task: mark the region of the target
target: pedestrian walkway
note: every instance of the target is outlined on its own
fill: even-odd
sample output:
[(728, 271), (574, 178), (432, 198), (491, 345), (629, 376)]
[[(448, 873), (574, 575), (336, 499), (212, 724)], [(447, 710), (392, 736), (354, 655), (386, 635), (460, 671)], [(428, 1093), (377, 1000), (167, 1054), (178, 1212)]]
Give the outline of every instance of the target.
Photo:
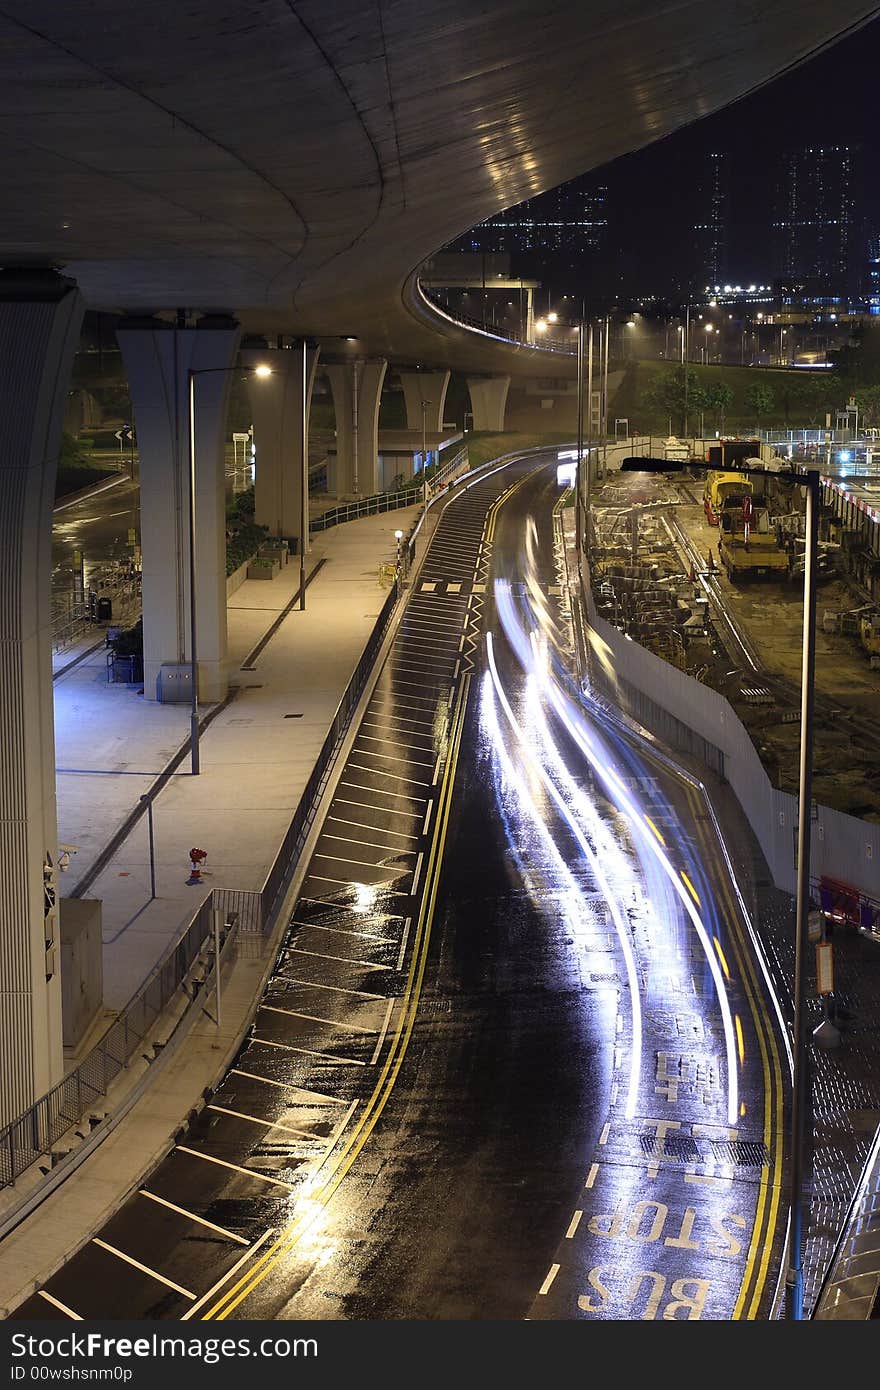
[[(140, 686), (108, 685), (103, 645), (96, 650), (94, 632), (64, 662), (70, 669), (55, 682), (59, 840), (77, 846), (61, 885), (62, 898), (89, 884), (84, 896), (102, 900), (104, 1012), (67, 1065), (73, 1067), (130, 998), (212, 888), (260, 889), (268, 875), (340, 703), (389, 593), (379, 573), (397, 558), (396, 528), (408, 534), (422, 513), (420, 505), (359, 519), (323, 532), (306, 558), (306, 609), (299, 608), (299, 561), (292, 559), (272, 581), (245, 581), (228, 604), (230, 700), (203, 710), (199, 776), (189, 773), (189, 708), (145, 701)], [(240, 936), (223, 974), (222, 1012), (204, 1004), (178, 1047), (173, 1029), (186, 1001), (161, 1030), (170, 1046), (138, 1061), (109, 1089), (106, 1108), (120, 1119), (88, 1158), (28, 1212), (19, 1205), (36, 1199), (38, 1173), (0, 1192), (0, 1227), (10, 1224), (0, 1246), (0, 1317), (13, 1310), (99, 1228), (172, 1144), (176, 1128), (222, 1074), (244, 1037), (253, 1004), (268, 977), (284, 921), (283, 909), (271, 935)], [(184, 756), (153, 802), (156, 897), (151, 899), (146, 816), (121, 840), (118, 831), (146, 791), (183, 750)], [(192, 846), (208, 849), (202, 885), (189, 884)], [(432, 523), (415, 536), (413, 569), (421, 563)], [(105, 846), (119, 840), (108, 859)], [(287, 893), (298, 891), (295, 875)]]
[[(102, 901), (104, 1005), (110, 1015), (123, 1007), (211, 888), (260, 889), (272, 865), (344, 691), (389, 591), (379, 580), (380, 565), (395, 561), (397, 527), (407, 532), (421, 512), (418, 505), (381, 516), (365, 517), (322, 533), (305, 559), (307, 585), (304, 611), (298, 605), (300, 563), (294, 556), (273, 580), (245, 580), (228, 601), (229, 701), (221, 707), (201, 707), (202, 718), (214, 716), (200, 738), (200, 774), (192, 777), (188, 752), (153, 802), (155, 899), (151, 899), (148, 821), (144, 814), (94, 878), (99, 856), (189, 738), (190, 704), (163, 704), (143, 698), (142, 685), (110, 684), (102, 646), (55, 681), (56, 778), (59, 842), (76, 847), (61, 883), (62, 898), (72, 896), (87, 881), (86, 897)], [(201, 886), (190, 884), (190, 847), (206, 849)]]

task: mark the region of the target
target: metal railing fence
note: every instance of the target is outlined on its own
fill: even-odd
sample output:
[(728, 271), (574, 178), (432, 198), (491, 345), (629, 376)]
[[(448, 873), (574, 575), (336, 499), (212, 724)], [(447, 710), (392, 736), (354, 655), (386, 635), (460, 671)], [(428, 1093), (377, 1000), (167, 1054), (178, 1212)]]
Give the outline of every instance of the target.
[(22, 1114), (0, 1130), (0, 1188), (9, 1186), (41, 1157), (50, 1157), (55, 1144), (105, 1096), (110, 1086), (141, 1046), (149, 1040), (170, 1001), (183, 985), (203, 951), (213, 941), (213, 894), (209, 894), (177, 941), (170, 946), (146, 980), (80, 1064)]
[(390, 621), (399, 591), (396, 581), (389, 591), (361, 657), (341, 698), (311, 774), (303, 790), (284, 840), (263, 887), (261, 897), (261, 921), (263, 929), (267, 929), (287, 888), (315, 813), (325, 780), (335, 757), (338, 745), (361, 695)]

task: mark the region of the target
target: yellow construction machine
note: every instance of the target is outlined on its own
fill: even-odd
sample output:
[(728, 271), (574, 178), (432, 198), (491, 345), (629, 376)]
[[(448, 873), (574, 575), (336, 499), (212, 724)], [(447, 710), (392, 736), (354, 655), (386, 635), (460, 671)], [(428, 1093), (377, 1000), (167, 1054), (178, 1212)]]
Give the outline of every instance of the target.
[(718, 551), (721, 563), (731, 581), (756, 575), (768, 575), (782, 577), (788, 574), (790, 566), (789, 554), (778, 538), (776, 528), (772, 527), (767, 507), (753, 504), (750, 496), (745, 496), (741, 506), (725, 505), (720, 514)]
[(707, 473), (703, 496), (703, 503), (708, 525), (718, 525), (721, 514), (725, 506), (753, 492), (753, 481), (747, 474), (740, 472), (711, 470)]

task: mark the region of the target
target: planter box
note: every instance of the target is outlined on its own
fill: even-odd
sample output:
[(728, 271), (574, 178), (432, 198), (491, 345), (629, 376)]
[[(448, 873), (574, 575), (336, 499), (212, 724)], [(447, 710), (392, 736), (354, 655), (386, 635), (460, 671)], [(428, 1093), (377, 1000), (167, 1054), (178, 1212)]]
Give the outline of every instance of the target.
[(247, 574), (247, 579), (273, 580), (280, 571), (280, 564), (277, 560), (267, 561), (262, 560), (260, 561), (252, 562), (248, 565)]

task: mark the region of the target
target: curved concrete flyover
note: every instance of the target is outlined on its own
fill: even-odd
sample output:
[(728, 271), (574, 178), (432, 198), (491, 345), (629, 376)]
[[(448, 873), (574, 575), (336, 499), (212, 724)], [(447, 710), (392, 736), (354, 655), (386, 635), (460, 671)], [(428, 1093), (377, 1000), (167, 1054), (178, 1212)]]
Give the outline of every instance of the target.
[[(194, 665), (195, 599), (188, 589), (188, 389), (197, 377), (195, 472), (200, 660), (207, 658), (213, 700), (224, 680), (222, 443), (225, 397), (242, 334), (309, 336), (328, 346), (340, 335), (357, 336), (347, 393), (355, 435), (365, 414), (373, 430), (385, 361), (525, 376), (546, 373), (547, 353), (511, 348), (412, 309), (405, 290), (416, 267), (450, 239), (491, 214), (669, 134), (752, 90), (879, 12), (864, 0), (481, 0), (332, 0), (65, 0), (0, 0), (0, 521), (0, 705), (4, 718), (0, 791), (0, 1123), (63, 1074), (49, 604), (52, 496), (62, 414), (84, 306), (129, 316), (124, 344), (141, 442), (150, 435), (150, 536), (168, 546), (172, 564), (152, 566), (157, 591), (144, 622), (166, 621), (170, 635), (162, 660)], [(287, 373), (308, 377), (309, 355), (301, 351)], [(178, 573), (166, 597), (158, 583), (170, 568)], [(556, 355), (554, 371), (575, 370), (572, 358)]]
[[(0, 265), (39, 261), (65, 268), (91, 307), (154, 311), (183, 305), (235, 313), (246, 332), (357, 333), (366, 352), (491, 371), (498, 358), (491, 345), (451, 333), (447, 348), (437, 342), (437, 329), (413, 322), (400, 297), (409, 273), (443, 244), (489, 215), (648, 143), (725, 105), (877, 13), (865, 0), (652, 0), (501, 0), (398, 3), (386, 0), (155, 0), (149, 5), (122, 0), (7, 0), (0, 8), (0, 185), (4, 189)], [(513, 373), (535, 370), (521, 351), (506, 359)]]

